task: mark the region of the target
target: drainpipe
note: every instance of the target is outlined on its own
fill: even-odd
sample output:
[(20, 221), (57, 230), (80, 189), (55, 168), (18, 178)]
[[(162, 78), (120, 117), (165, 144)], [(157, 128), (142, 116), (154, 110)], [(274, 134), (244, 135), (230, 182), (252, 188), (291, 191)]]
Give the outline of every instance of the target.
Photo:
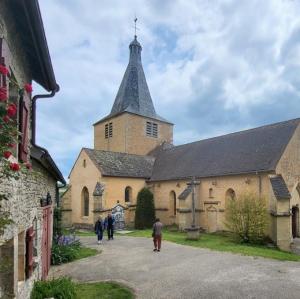
[(36, 102), (38, 99), (45, 98), (50, 98), (54, 97), (57, 92), (58, 92), (60, 88), (58, 84), (56, 85), (56, 89), (52, 90), (50, 94), (41, 94), (35, 95), (32, 99), (32, 136), (31, 140), (32, 144), (36, 146), (36, 108)]
[[(48, 151), (44, 148), (37, 145), (36, 142), (36, 102), (38, 99), (45, 98), (50, 98), (54, 97), (57, 92), (58, 92), (60, 88), (58, 84), (56, 84), (56, 88), (53, 90), (52, 90), (50, 94), (41, 94), (35, 95), (32, 99), (32, 108), (31, 112), (32, 118), (32, 134), (31, 141), (32, 145), (40, 149), (44, 152), (46, 156), (49, 155)], [(56, 184), (56, 196), (58, 193), (58, 187)], [(65, 184), (64, 182), (62, 187), (66, 186), (66, 182)], [(57, 197), (57, 199), (57, 204), (59, 201)]]

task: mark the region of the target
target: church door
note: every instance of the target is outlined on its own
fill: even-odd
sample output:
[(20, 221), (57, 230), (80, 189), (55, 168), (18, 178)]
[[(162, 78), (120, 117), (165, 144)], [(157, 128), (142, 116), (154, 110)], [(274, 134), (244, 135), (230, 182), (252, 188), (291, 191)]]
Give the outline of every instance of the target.
[(299, 208), (297, 207), (293, 207), (292, 210), (292, 234), (293, 238), (296, 238), (299, 234)]
[(207, 228), (208, 232), (216, 232), (217, 230), (217, 209), (213, 206), (209, 206), (206, 211), (207, 217)]

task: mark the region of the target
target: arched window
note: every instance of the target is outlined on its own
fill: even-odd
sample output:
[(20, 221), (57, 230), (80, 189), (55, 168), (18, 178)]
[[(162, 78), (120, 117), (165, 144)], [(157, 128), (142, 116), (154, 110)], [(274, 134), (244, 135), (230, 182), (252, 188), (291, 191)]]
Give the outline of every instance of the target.
[(128, 185), (125, 189), (125, 202), (131, 202), (132, 200), (132, 188), (129, 186)]
[(213, 188), (209, 188), (209, 198), (213, 198)]
[(236, 199), (236, 195), (234, 190), (230, 188), (230, 189), (227, 190), (225, 196), (225, 209), (227, 209), (229, 202)]
[(173, 216), (176, 216), (176, 212), (177, 208), (176, 203), (176, 193), (173, 191), (171, 191), (169, 196), (170, 204), (170, 210)]
[(89, 216), (89, 193), (87, 188), (85, 186), (82, 191), (82, 215), (85, 216)]
[(226, 199), (234, 200), (236, 199), (236, 195), (234, 190), (230, 188), (230, 190), (229, 188), (226, 192)]
[(85, 169), (86, 165), (86, 159), (84, 159), (83, 162), (83, 166)]

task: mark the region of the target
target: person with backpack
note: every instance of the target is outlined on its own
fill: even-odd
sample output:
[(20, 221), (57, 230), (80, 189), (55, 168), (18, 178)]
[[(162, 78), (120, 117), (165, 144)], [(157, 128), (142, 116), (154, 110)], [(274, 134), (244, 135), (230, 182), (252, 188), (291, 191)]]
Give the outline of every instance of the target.
[(99, 215), (99, 217), (95, 224), (95, 234), (97, 235), (98, 243), (98, 244), (102, 244), (103, 234), (104, 227), (103, 224), (102, 219)]

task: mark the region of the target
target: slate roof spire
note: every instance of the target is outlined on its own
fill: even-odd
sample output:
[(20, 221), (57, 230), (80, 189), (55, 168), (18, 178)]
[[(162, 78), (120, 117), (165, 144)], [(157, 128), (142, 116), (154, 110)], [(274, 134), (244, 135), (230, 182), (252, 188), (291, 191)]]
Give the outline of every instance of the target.
[(130, 43), (129, 48), (130, 52), (128, 65), (124, 75), (116, 97), (110, 114), (107, 118), (112, 116), (123, 112), (127, 112), (136, 114), (160, 120), (165, 122), (169, 122), (157, 115), (154, 107), (145, 76), (143, 69), (141, 57), (142, 45), (138, 42), (136, 34), (134, 40)]

